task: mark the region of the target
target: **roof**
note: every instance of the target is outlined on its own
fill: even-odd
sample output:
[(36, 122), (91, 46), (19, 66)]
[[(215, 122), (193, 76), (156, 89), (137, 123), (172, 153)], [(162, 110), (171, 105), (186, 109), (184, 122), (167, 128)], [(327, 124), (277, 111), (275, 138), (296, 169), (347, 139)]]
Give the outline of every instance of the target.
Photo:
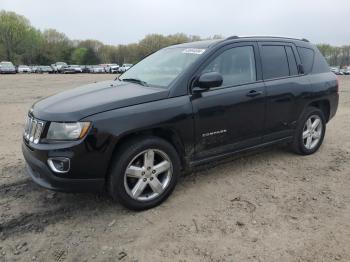
[(270, 36), (233, 36), (223, 39), (207, 40), (192, 42), (185, 43), (176, 45), (170, 46), (170, 48), (174, 47), (189, 48), (203, 48), (205, 49), (210, 47), (217, 43), (221, 42), (237, 40), (238, 41), (242, 41), (246, 40), (253, 41), (289, 41), (303, 43), (305, 44), (310, 42), (306, 39), (301, 39), (288, 37)]

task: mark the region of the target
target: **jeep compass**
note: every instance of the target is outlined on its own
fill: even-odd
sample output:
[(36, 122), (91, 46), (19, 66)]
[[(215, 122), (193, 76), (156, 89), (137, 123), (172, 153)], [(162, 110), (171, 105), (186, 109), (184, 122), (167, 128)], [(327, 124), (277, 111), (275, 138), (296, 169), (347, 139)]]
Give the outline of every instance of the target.
[(174, 189), (180, 173), (194, 166), (246, 151), (278, 143), (287, 143), (297, 154), (308, 155), (317, 151), (323, 142), (327, 122), (335, 115), (338, 105), (338, 82), (318, 49), (307, 40), (271, 37), (234, 37), (221, 40), (202, 41), (171, 46), (151, 54), (113, 81), (95, 83), (60, 93), (37, 102), (30, 108), (24, 130), (22, 149), (27, 165), (27, 172), (37, 184), (49, 189), (68, 192), (107, 190), (113, 198), (130, 209), (141, 210), (154, 207), (166, 199)]

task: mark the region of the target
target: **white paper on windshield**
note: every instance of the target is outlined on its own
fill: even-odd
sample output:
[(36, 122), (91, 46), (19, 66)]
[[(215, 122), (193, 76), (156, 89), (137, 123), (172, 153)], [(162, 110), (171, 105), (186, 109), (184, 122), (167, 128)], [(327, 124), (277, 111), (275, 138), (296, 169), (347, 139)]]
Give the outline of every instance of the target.
[(181, 53), (192, 54), (196, 54), (200, 55), (200, 54), (204, 53), (205, 49), (189, 48), (186, 49), (182, 51), (184, 52)]

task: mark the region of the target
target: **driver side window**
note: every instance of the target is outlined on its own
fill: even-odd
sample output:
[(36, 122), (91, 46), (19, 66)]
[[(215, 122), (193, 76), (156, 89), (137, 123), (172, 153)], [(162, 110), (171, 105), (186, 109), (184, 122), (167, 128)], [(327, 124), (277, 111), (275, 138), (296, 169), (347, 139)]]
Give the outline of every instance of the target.
[(251, 83), (256, 81), (256, 72), (254, 52), (253, 46), (243, 46), (241, 47), (236, 47), (225, 51), (218, 56), (211, 62), (205, 68), (202, 73), (216, 72), (221, 74), (223, 78), (222, 86), (225, 87)]

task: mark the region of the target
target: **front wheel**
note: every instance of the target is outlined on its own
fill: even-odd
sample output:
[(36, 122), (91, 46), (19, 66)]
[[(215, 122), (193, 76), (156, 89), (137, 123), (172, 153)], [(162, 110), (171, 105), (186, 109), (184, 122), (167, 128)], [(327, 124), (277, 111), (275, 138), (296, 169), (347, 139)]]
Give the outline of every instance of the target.
[(314, 153), (318, 150), (321, 145), (323, 141), (326, 129), (326, 123), (324, 115), (322, 111), (317, 108), (310, 107), (306, 109), (306, 110), (302, 117), (296, 130), (292, 147), (295, 152), (302, 155), (309, 155)]
[(126, 207), (135, 210), (142, 210), (151, 208), (156, 206), (163, 202), (171, 193), (175, 187), (180, 170), (180, 162), (176, 151), (173, 146), (166, 141), (156, 137), (146, 137), (146, 138), (131, 140), (124, 144), (118, 151), (115, 156), (109, 179), (109, 191), (112, 197)]

